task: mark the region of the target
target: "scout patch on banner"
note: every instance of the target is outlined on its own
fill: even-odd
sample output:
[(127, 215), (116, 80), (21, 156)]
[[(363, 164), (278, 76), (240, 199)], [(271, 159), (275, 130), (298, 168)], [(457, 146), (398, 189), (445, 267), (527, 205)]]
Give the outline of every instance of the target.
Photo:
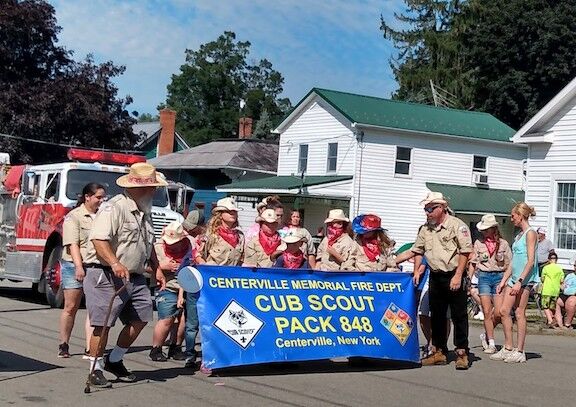
[(393, 303), (391, 303), (385, 312), (380, 322), (390, 333), (395, 336), (402, 345), (404, 345), (409, 337), (414, 325), (411, 317), (403, 310), (398, 307)]
[(214, 325), (222, 331), (227, 336), (244, 349), (246, 349), (260, 330), (264, 324), (261, 320), (248, 311), (234, 300), (232, 300), (225, 308), (219, 316), (214, 322)]

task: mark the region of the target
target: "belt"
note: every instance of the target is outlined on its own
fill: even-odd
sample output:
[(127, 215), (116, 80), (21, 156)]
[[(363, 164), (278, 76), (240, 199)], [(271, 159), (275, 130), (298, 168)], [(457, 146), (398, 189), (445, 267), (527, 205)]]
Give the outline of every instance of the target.
[(105, 266), (101, 264), (97, 263), (83, 263), (83, 266), (85, 269), (90, 268), (94, 268), (101, 269), (106, 271), (110, 271), (113, 269), (109, 266)]

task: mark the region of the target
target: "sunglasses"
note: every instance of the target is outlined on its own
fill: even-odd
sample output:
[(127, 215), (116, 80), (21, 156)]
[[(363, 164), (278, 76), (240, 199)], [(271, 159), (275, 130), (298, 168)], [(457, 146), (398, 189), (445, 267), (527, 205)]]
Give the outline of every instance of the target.
[(436, 205), (434, 206), (429, 207), (425, 208), (424, 207), (424, 211), (427, 213), (431, 213), (437, 208), (441, 206), (442, 205)]

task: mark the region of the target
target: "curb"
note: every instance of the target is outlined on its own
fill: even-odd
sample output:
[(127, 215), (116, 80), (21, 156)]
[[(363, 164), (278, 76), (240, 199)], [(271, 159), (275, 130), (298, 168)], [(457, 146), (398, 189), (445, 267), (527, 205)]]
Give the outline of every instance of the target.
[[(528, 322), (527, 331), (528, 334), (536, 335), (553, 336), (576, 337), (576, 330), (572, 329), (572, 330), (557, 329), (543, 328), (540, 322)], [(483, 322), (479, 320), (469, 319), (469, 325), (479, 326), (483, 326)], [(502, 330), (502, 325), (498, 325), (495, 330)], [(514, 324), (514, 330), (516, 330), (516, 324)]]

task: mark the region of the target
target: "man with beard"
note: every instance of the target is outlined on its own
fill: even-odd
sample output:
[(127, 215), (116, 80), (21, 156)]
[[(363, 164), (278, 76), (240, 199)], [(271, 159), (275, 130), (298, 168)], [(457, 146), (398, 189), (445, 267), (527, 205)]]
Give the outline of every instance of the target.
[(425, 199), (421, 202), (427, 217), (427, 223), (420, 228), (415, 243), (411, 249), (416, 255), (414, 267), (414, 284), (418, 285), (420, 277), (419, 273), (422, 256), (425, 258), (430, 268), (429, 285), (429, 304), (431, 312), (432, 338), (432, 354), (421, 361), (423, 366), (447, 364), (446, 354), (448, 350), (447, 345), (446, 313), (449, 306), (454, 327), (454, 343), (456, 350), (456, 369), (465, 370), (469, 368), (468, 353), (468, 334), (467, 291), (465, 275), (464, 271), (467, 265), (472, 248), (472, 243), (469, 229), (463, 221), (449, 214), (448, 204), (441, 193), (435, 192), (429, 192)]
[[(84, 282), (84, 289), (87, 308), (94, 331), (90, 341), (90, 360), (94, 370), (90, 377), (91, 386), (103, 388), (111, 387), (111, 383), (105, 378), (102, 371), (106, 370), (116, 376), (120, 381), (131, 382), (136, 380), (135, 375), (126, 369), (122, 360), (124, 355), (148, 322), (152, 321), (153, 313), (152, 299), (143, 274), (148, 261), (152, 260), (154, 233), (151, 214), (153, 196), (157, 187), (167, 185), (166, 181), (156, 172), (154, 167), (146, 163), (137, 163), (132, 165), (128, 174), (117, 179), (118, 186), (125, 188), (124, 193), (116, 196), (102, 206), (93, 224), (90, 236), (93, 246), (89, 251), (85, 260), (87, 272)], [(110, 300), (114, 294), (126, 281), (127, 287), (123, 293), (115, 298), (107, 326), (112, 327), (119, 316), (124, 326), (111, 353), (103, 359), (97, 354), (99, 341), (103, 350), (106, 346), (108, 330), (103, 329)]]

